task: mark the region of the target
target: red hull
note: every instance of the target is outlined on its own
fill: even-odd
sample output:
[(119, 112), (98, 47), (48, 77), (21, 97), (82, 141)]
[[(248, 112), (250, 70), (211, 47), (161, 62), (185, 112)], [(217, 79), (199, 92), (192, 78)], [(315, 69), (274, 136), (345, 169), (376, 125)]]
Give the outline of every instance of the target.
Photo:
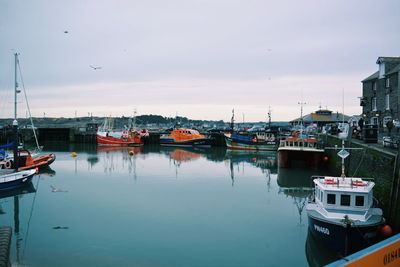
[(278, 153), (278, 166), (281, 168), (286, 168), (291, 167), (293, 159), (294, 160), (305, 161), (307, 167), (315, 168), (319, 167), (322, 161), (323, 156), (323, 152), (300, 151), (288, 150), (279, 150)]
[(99, 145), (118, 146), (140, 146), (144, 144), (144, 141), (140, 138), (122, 138), (106, 137), (97, 135), (97, 142)]

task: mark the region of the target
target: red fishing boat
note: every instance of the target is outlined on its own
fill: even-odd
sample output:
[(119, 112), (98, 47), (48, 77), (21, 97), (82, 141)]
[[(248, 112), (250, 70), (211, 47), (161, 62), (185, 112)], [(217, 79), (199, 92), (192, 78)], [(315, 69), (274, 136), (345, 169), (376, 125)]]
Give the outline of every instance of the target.
[(121, 131), (114, 131), (112, 126), (112, 122), (111, 118), (106, 118), (104, 123), (99, 128), (97, 132), (97, 141), (98, 145), (119, 146), (142, 146), (144, 143), (144, 139), (149, 136), (148, 130), (143, 130), (137, 131), (133, 129), (133, 127), (128, 128)]
[(291, 167), (293, 161), (305, 161), (307, 166), (313, 168), (318, 168), (323, 158), (324, 150), (321, 145), (315, 137), (301, 134), (301, 133), (296, 132), (290, 137), (288, 137), (280, 141), (280, 145), (278, 148), (278, 165), (282, 168)]

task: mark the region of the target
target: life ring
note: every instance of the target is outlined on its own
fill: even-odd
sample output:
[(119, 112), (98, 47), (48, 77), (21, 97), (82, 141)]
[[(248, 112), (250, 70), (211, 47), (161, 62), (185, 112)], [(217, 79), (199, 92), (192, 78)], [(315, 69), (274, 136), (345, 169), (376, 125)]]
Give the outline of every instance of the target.
[(364, 186), (367, 184), (362, 181), (353, 181), (352, 184), (354, 186)]
[(6, 161), (5, 166), (5, 168), (10, 169), (12, 166), (12, 162), (10, 161)]
[(337, 182), (335, 181), (327, 181), (326, 184), (337, 184)]

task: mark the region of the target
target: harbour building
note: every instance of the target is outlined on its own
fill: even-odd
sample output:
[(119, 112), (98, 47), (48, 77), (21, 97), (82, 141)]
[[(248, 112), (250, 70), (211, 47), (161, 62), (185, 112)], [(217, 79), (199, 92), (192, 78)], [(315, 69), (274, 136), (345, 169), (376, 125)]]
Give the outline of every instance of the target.
[(400, 74), (399, 76), (400, 68), (400, 57), (379, 57), (376, 62), (378, 65), (378, 70), (374, 73), (363, 80), (362, 81), (363, 89), (362, 96), (360, 99), (360, 104), (362, 107), (364, 120), (366, 124), (376, 125), (381, 133), (386, 130), (388, 120), (389, 121), (393, 121), (394, 126), (400, 127), (400, 117), (399, 119), (400, 112), (399, 108), (400, 96), (400, 89), (399, 85)]

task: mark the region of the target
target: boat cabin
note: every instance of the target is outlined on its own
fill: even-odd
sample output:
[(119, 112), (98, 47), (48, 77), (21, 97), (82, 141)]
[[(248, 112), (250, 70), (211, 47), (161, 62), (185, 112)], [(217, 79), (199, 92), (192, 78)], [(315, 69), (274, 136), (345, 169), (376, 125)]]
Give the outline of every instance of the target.
[(366, 221), (372, 214), (368, 212), (373, 205), (373, 192), (374, 182), (370, 181), (365, 181), (360, 178), (325, 177), (319, 177), (313, 180), (315, 185), (315, 203), (322, 209), (319, 211), (327, 217), (334, 218), (343, 218), (343, 213), (348, 214), (351, 219), (354, 220)]
[(280, 147), (292, 147), (311, 148), (320, 148), (320, 146), (318, 143), (317, 139), (308, 137), (301, 138), (297, 137), (288, 137), (280, 141)]

